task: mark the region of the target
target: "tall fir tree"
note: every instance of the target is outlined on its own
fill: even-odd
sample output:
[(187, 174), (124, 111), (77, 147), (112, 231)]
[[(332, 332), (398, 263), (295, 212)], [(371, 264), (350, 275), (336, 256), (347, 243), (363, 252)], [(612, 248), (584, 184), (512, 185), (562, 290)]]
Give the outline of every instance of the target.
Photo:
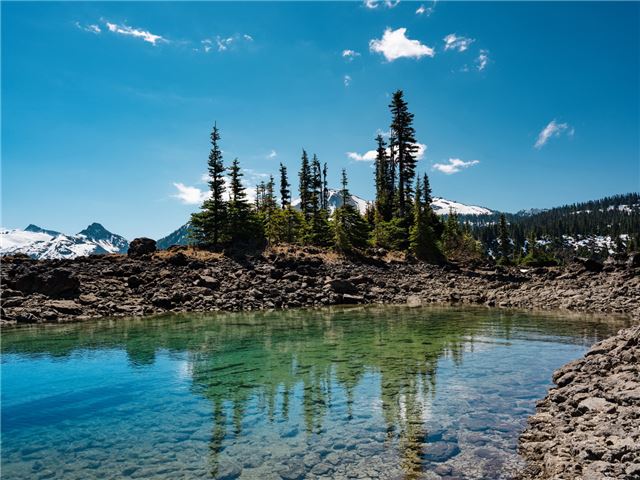
[(509, 232), (505, 215), (502, 213), (499, 220), (499, 228), (498, 235), (500, 250), (500, 255), (499, 262), (502, 264), (511, 264), (510, 256), (511, 250), (511, 245), (510, 241)]
[(322, 197), (321, 208), (328, 211), (328, 205), (329, 193), (327, 175), (328, 177), (328, 169), (326, 161), (323, 165), (322, 176)]
[(389, 221), (393, 214), (393, 191), (390, 159), (387, 153), (387, 146), (381, 134), (378, 134), (376, 138), (377, 147), (376, 149), (375, 172), (376, 197), (375, 204), (380, 218), (384, 221)]
[(286, 166), (280, 163), (280, 187), (281, 205), (282, 209), (284, 209), (291, 204), (291, 198), (290, 185), (288, 179)]
[(192, 233), (191, 234), (197, 244), (209, 246), (217, 247), (222, 243), (227, 214), (226, 203), (224, 200), (225, 187), (223, 158), (222, 152), (219, 146), (220, 133), (215, 123), (210, 137), (212, 147), (208, 159), (208, 175), (209, 179), (208, 183), (210, 188), (211, 194), (210, 198), (203, 203), (201, 211), (193, 214), (191, 218)]
[(324, 192), (323, 171), (316, 155), (314, 154), (312, 160), (310, 170), (309, 193), (309, 211), (307, 241), (311, 244), (321, 246), (328, 245), (331, 239), (331, 235), (328, 215), (328, 211), (322, 207)]
[(423, 188), (421, 180), (419, 178), (416, 182), (413, 206), (413, 221), (410, 230), (410, 250), (417, 259), (436, 263), (442, 261), (442, 256), (435, 242), (433, 231), (430, 224), (430, 217), (432, 214), (431, 206), (426, 201), (429, 195)]
[(340, 204), (334, 211), (332, 221), (334, 243), (337, 250), (347, 253), (359, 249), (366, 247), (369, 233), (368, 225), (366, 221), (360, 214), (353, 205), (347, 202), (350, 196), (348, 189), (348, 182), (346, 170), (342, 169), (342, 187), (340, 193)]
[(413, 121), (414, 115), (409, 112), (408, 104), (405, 100), (402, 90), (397, 90), (393, 95), (391, 104), (389, 105), (392, 115), (391, 131), (393, 132), (393, 136), (389, 146), (391, 151), (396, 157), (395, 162), (397, 166), (398, 183), (397, 188), (397, 201), (398, 217), (405, 218), (408, 214), (408, 206), (411, 205), (413, 194), (413, 182), (415, 177), (416, 157), (417, 149)]
[(245, 243), (251, 241), (258, 241), (261, 236), (257, 227), (257, 220), (247, 199), (246, 190), (242, 183), (241, 178), (243, 174), (239, 165), (238, 159), (236, 158), (229, 169), (230, 190), (229, 194), (227, 228), (228, 237), (232, 244), (238, 242)]
[(308, 220), (311, 215), (311, 196), (312, 180), (311, 169), (307, 153), (303, 148), (301, 160), (301, 166), (299, 174), (300, 209), (306, 220)]

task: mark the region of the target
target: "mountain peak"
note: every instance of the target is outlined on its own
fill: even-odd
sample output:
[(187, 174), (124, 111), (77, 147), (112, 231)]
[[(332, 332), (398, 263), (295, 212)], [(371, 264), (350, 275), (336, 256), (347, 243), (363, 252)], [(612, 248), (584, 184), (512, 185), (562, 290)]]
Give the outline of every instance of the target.
[(106, 228), (99, 223), (93, 222), (86, 228), (78, 233), (80, 235), (84, 235), (89, 238), (95, 238), (99, 239), (108, 237), (114, 234), (105, 229)]
[(30, 224), (25, 228), (25, 232), (26, 231), (37, 233), (44, 233), (52, 236), (56, 236), (61, 234), (62, 233), (56, 231), (44, 229), (34, 224)]

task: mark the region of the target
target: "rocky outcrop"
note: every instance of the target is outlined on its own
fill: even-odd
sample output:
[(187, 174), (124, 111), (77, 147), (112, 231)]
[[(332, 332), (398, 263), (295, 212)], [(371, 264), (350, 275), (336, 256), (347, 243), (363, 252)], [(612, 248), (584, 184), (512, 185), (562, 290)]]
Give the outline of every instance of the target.
[(529, 426), (520, 438), (520, 452), (529, 463), (521, 476), (522, 480), (545, 479), (640, 479), (640, 325), (621, 331), (617, 335), (593, 346), (584, 357), (568, 364), (556, 371), (553, 377), (556, 387), (551, 389), (547, 397), (538, 403), (536, 414), (529, 418)]
[[(638, 270), (622, 262), (607, 263), (601, 271), (594, 271), (581, 261), (565, 267), (523, 269), (498, 267), (489, 265), (472, 267), (449, 265), (439, 266), (379, 258), (352, 260), (315, 249), (281, 249), (252, 256), (231, 256), (179, 247), (149, 254), (152, 244), (141, 239), (131, 242), (133, 256), (117, 255), (92, 256), (70, 260), (32, 260), (21, 256), (3, 258), (2, 280), (1, 317), (3, 323), (71, 321), (95, 317), (145, 315), (170, 311), (230, 311), (328, 306), (338, 304), (402, 304), (419, 305), (435, 303), (471, 304), (495, 307), (619, 313), (640, 317), (640, 278)], [(75, 304), (50, 304), (49, 299), (63, 298)]]
[(156, 251), (156, 241), (152, 239), (144, 237), (136, 238), (129, 244), (129, 246), (127, 253), (128, 257), (138, 257), (146, 254), (150, 254)]

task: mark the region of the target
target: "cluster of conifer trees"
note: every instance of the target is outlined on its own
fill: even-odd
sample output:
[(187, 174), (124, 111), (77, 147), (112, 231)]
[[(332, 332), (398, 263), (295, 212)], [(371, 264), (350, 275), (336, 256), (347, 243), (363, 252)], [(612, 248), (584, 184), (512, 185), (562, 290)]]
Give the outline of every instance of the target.
[(444, 225), (431, 208), (431, 188), (426, 173), (416, 179), (417, 149), (413, 117), (401, 90), (394, 92), (390, 106), (391, 120), (388, 143), (381, 134), (377, 136), (377, 154), (375, 162), (376, 199), (368, 208), (364, 216), (354, 207), (350, 198), (346, 171), (342, 171), (342, 184), (339, 204), (330, 216), (327, 163), (321, 164), (315, 153), (311, 158), (303, 149), (298, 177), (299, 205), (292, 207), (291, 185), (286, 166), (280, 164), (279, 181), (279, 200), (276, 196), (276, 185), (273, 177), (257, 186), (255, 204), (250, 204), (241, 178), (243, 174), (236, 158), (229, 168), (225, 168), (219, 143), (221, 134), (215, 125), (211, 135), (212, 146), (208, 163), (210, 197), (191, 218), (191, 234), (196, 243), (208, 247), (220, 247), (231, 244), (258, 245), (268, 242), (272, 244), (285, 243), (332, 247), (345, 252), (360, 250), (370, 246), (396, 250), (408, 250), (419, 259), (438, 262), (464, 248), (479, 253), (479, 246), (461, 226), (453, 214)]
[[(229, 245), (238, 245), (259, 247), (265, 244), (293, 244), (332, 247), (343, 252), (354, 252), (370, 247), (409, 252), (418, 259), (438, 264), (445, 259), (469, 261), (482, 259), (488, 253), (501, 263), (553, 264), (559, 250), (549, 241), (545, 247), (538, 241), (542, 238), (557, 238), (567, 234), (616, 234), (637, 231), (639, 194), (612, 197), (601, 201), (557, 208), (532, 215), (512, 215), (498, 214), (481, 217), (461, 217), (451, 210), (443, 222), (432, 210), (431, 189), (428, 176), (416, 172), (418, 150), (413, 123), (414, 115), (410, 112), (402, 91), (398, 90), (393, 94), (390, 106), (391, 119), (388, 140), (381, 134), (376, 136), (375, 181), (375, 201), (368, 205), (365, 216), (354, 206), (349, 193), (346, 171), (342, 171), (342, 183), (337, 206), (330, 215), (327, 164), (303, 150), (298, 178), (299, 203), (294, 207), (292, 203), (292, 188), (286, 166), (280, 164), (278, 199), (274, 177), (257, 185), (255, 203), (250, 202), (242, 182), (243, 173), (236, 158), (226, 169), (219, 144), (221, 134), (215, 125), (211, 134), (212, 147), (208, 163), (210, 198), (203, 203), (201, 211), (191, 216), (191, 236), (198, 245), (219, 248)], [(635, 248), (639, 238), (630, 237), (625, 247)], [(635, 206), (629, 213), (628, 205)]]

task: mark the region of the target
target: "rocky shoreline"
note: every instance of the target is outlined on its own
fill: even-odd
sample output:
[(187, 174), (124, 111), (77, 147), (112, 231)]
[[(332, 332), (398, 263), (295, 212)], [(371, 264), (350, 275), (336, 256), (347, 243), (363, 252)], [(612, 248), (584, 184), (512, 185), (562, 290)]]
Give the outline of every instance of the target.
[(72, 260), (33, 260), (23, 256), (4, 257), (1, 275), (2, 290), (0, 314), (3, 325), (33, 323), (77, 321), (91, 318), (147, 315), (168, 312), (230, 311), (314, 307), (343, 304), (423, 304), (438, 303), (471, 304), (495, 307), (624, 314), (640, 319), (640, 270), (630, 262), (602, 264), (590, 261), (578, 261), (566, 267), (534, 268), (525, 269), (490, 266), (433, 265), (381, 257), (352, 260), (315, 249), (281, 248), (253, 256), (240, 255), (230, 256), (182, 247), (168, 251), (154, 252), (138, 256), (110, 255), (83, 257)]
[(538, 403), (536, 414), (529, 418), (529, 425), (520, 438), (520, 452), (528, 463), (522, 475), (521, 480), (572, 479), (597, 480), (610, 478), (621, 479), (640, 479), (640, 325), (621, 331), (616, 335), (593, 346), (583, 358), (569, 363), (556, 371), (553, 377), (556, 387), (551, 389), (546, 397)]

